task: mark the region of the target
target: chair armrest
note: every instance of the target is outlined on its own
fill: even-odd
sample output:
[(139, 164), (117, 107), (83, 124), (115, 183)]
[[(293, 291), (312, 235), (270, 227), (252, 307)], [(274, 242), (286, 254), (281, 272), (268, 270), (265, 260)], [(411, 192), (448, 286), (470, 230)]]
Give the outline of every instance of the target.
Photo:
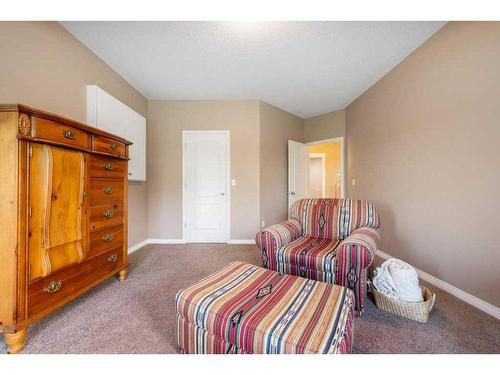
[(364, 301), (366, 293), (367, 271), (373, 260), (380, 241), (380, 234), (377, 229), (369, 227), (362, 227), (355, 230), (346, 238), (340, 243), (336, 251), (336, 263), (335, 284), (341, 285), (353, 290), (355, 295), (356, 307), (356, 311), (358, 315), (362, 315), (364, 308)]
[(369, 252), (365, 255), (369, 257), (368, 264), (365, 266), (368, 267), (371, 263), (374, 258), (380, 242), (380, 234), (379, 230), (371, 227), (362, 227), (355, 230), (346, 238), (340, 243), (338, 247), (337, 254), (338, 256), (342, 255), (339, 252), (342, 248), (344, 253), (347, 248), (365, 249), (363, 250)]
[[(299, 238), (302, 234), (302, 227), (299, 221), (295, 219), (290, 219), (282, 223), (273, 225), (264, 229), (256, 234), (256, 238), (255, 239), (257, 244), (261, 250), (262, 254), (262, 265), (267, 268), (275, 266), (276, 260), (275, 251), (287, 244)], [(275, 269), (274, 267), (269, 269)]]

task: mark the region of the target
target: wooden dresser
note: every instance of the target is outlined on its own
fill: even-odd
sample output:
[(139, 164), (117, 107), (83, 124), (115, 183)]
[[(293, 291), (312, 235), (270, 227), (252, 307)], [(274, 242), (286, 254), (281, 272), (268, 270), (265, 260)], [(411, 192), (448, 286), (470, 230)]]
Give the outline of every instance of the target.
[(127, 167), (129, 142), (119, 137), (66, 118), (22, 105), (0, 105), (0, 330), (4, 335), (9, 353), (16, 353), (22, 350), (29, 325), (114, 275), (122, 282), (127, 276)]

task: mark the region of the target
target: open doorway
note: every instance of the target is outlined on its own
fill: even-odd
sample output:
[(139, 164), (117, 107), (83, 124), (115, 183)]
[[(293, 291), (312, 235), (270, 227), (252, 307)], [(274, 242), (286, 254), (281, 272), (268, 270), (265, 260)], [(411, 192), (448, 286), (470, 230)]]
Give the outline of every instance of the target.
[(309, 196), (313, 198), (339, 198), (343, 197), (343, 190), (342, 186), (343, 182), (343, 154), (342, 139), (335, 139), (316, 142), (307, 144), (310, 162), (309, 185), (310, 183)]
[(326, 198), (326, 153), (317, 153), (309, 152), (309, 179), (310, 185), (309, 190), (311, 198)]
[(290, 207), (297, 200), (305, 198), (345, 198), (344, 159), (344, 137), (339, 137), (308, 143), (302, 143), (289, 140), (288, 155), (288, 202)]

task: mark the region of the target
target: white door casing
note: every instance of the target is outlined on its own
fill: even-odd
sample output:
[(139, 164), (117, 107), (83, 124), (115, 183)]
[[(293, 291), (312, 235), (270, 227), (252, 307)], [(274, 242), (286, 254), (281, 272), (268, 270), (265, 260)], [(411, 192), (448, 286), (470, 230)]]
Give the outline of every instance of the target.
[(289, 207), (296, 201), (307, 197), (310, 183), (309, 176), (309, 154), (307, 145), (299, 142), (288, 140), (288, 201)]
[(228, 184), (229, 178), (229, 131), (183, 131), (183, 175), (184, 192), (183, 197), (184, 205), (184, 226), (183, 233), (185, 242), (227, 242), (229, 234), (229, 188)]

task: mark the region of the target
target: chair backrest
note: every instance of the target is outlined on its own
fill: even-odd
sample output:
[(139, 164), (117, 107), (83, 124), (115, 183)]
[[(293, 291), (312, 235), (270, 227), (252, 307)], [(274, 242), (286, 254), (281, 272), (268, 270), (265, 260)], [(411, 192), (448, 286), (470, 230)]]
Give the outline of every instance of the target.
[(297, 201), (290, 207), (289, 216), (299, 221), (303, 228), (303, 234), (307, 236), (332, 239), (336, 238), (343, 239), (349, 236), (352, 231), (361, 227), (369, 227), (378, 228), (380, 219), (376, 208), (370, 203), (365, 201), (348, 199), (328, 198), (316, 198), (314, 199), (304, 199)]

